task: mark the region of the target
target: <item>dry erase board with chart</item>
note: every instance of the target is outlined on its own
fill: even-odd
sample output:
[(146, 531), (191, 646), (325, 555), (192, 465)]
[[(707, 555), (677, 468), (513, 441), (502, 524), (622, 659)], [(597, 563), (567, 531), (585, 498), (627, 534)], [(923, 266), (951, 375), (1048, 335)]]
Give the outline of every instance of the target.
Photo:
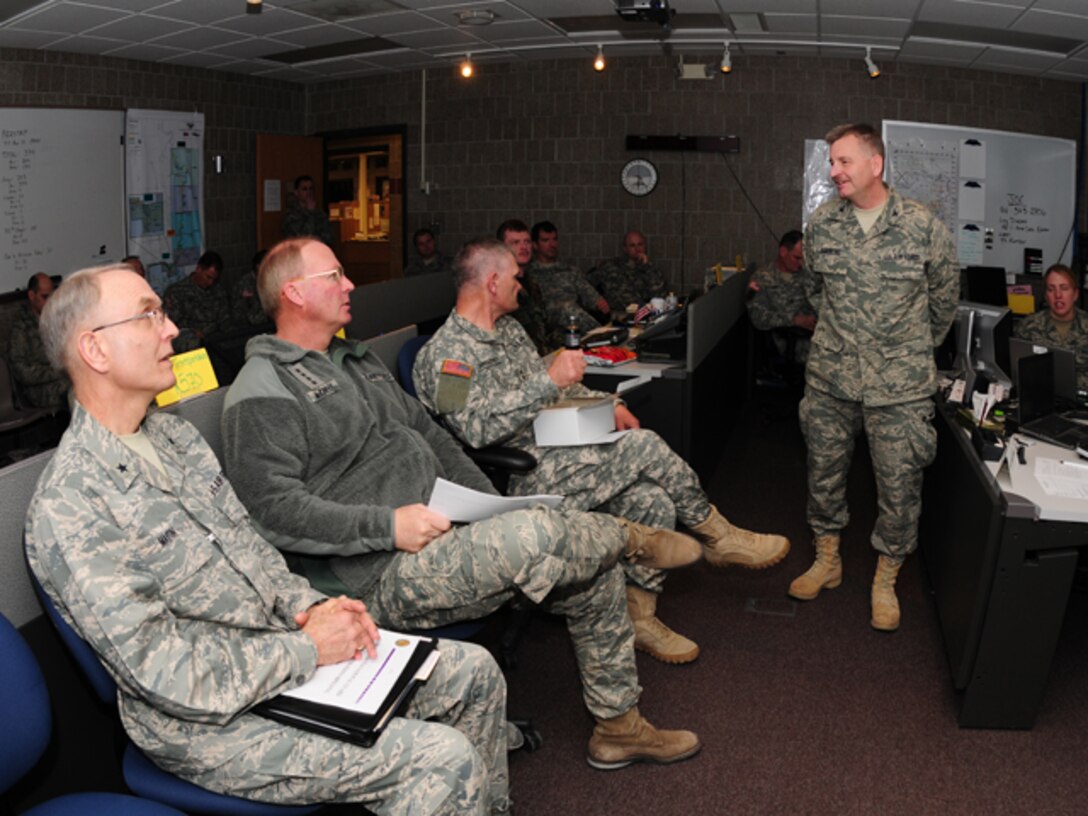
[(84, 109), (0, 108), (0, 293), (26, 286), (27, 279), (38, 271), (66, 276), (76, 269), (125, 257), (123, 112)]
[(1024, 272), (1025, 249), (1042, 250), (1042, 269), (1056, 262), (1071, 262), (1075, 212), (1076, 144), (1070, 140), (998, 131), (898, 121), (884, 121), (882, 130), (886, 148), (886, 180), (901, 193), (929, 204), (948, 227), (956, 243), (961, 266), (997, 266), (1012, 272)]

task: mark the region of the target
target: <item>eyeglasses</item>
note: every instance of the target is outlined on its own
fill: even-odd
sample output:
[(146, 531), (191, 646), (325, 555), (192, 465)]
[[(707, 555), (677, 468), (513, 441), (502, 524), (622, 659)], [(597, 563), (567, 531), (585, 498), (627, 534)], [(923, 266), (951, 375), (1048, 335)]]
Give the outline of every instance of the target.
[(293, 282), (327, 276), (331, 276), (336, 284), (340, 283), (344, 276), (344, 271), (342, 266), (338, 266), (332, 269), (320, 272), (303, 274), (290, 279), (288, 282)]
[(92, 333), (120, 325), (141, 320), (150, 320), (156, 328), (161, 328), (164, 324), (166, 315), (162, 307), (156, 307), (131, 317), (101, 325), (92, 329)]

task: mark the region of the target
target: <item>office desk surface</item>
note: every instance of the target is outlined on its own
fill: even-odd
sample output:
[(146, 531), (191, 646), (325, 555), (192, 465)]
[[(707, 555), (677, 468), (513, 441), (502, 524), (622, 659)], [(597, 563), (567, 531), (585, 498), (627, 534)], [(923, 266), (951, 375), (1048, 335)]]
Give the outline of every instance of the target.
[[(1088, 522), (1088, 460), (1079, 459), (1074, 451), (1039, 441), (1025, 439), (1025, 464), (1020, 464), (1016, 452), (1016, 442), (1009, 446), (1009, 452), (1005, 459), (1008, 465), (997, 470), (997, 480), (1003, 491), (1021, 497), (1035, 506), (1034, 518), (1043, 521), (1059, 521)], [(1047, 493), (1046, 485), (1038, 480), (1040, 474), (1052, 485), (1059, 483), (1064, 489)]]

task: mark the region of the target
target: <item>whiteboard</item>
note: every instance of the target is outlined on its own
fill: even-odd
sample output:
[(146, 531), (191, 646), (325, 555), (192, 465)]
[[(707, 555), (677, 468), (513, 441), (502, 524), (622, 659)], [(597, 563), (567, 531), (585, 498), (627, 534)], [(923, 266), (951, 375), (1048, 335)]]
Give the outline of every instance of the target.
[(125, 256), (123, 111), (35, 108), (0, 108), (0, 293), (25, 287), (29, 277), (36, 272), (65, 276), (78, 268), (119, 260)]
[(981, 129), (885, 120), (882, 131), (886, 149), (886, 181), (903, 194), (928, 204), (949, 228), (956, 243), (961, 266), (1001, 266), (1011, 273), (1023, 273), (1025, 249), (1042, 250), (1042, 270), (1057, 262), (1071, 263), (1075, 214), (1076, 143), (1071, 140)]

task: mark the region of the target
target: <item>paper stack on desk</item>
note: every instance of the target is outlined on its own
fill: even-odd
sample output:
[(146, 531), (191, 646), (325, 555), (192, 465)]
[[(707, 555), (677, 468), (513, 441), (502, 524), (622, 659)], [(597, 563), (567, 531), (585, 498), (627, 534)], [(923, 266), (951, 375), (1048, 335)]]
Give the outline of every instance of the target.
[(615, 431), (615, 403), (612, 397), (608, 397), (576, 398), (565, 400), (541, 411), (533, 423), (536, 444), (541, 447), (558, 446), (572, 446), (615, 442), (625, 431)]

